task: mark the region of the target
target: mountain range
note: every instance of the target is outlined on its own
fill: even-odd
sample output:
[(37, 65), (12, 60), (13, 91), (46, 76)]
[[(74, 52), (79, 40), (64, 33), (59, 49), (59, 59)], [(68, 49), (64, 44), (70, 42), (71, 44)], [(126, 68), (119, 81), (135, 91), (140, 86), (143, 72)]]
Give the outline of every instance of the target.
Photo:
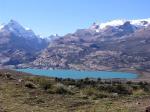
[(67, 34), (68, 35), (62, 36), (54, 35), (50, 36), (50, 39), (43, 39), (36, 35), (34, 33), (32, 30), (26, 29), (16, 22), (17, 21), (12, 20), (7, 24), (0, 27), (0, 67), (13, 68), (27, 68), (25, 67), (48, 69), (66, 69), (89, 70), (117, 70), (124, 69), (131, 70), (129, 69), (148, 71), (150, 70), (150, 19), (142, 19), (140, 20), (114, 20), (109, 22), (103, 23), (97, 24), (99, 23), (93, 23), (89, 28), (85, 29), (78, 29), (76, 32)]

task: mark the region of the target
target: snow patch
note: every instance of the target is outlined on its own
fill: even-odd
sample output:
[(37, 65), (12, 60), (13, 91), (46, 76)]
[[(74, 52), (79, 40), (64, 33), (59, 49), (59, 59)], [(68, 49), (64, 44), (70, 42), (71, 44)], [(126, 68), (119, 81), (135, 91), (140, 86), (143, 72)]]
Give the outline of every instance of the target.
[(0, 31), (4, 26), (5, 25), (0, 25)]
[(146, 19), (142, 19), (136, 20), (130, 20), (130, 23), (136, 26), (146, 26), (150, 25), (150, 18)]
[(110, 21), (105, 23), (101, 23), (100, 25), (100, 29), (103, 29), (107, 27), (108, 26), (119, 26), (124, 24), (125, 22), (125, 20), (112, 20), (114, 21)]
[(29, 28), (25, 27), (25, 30), (32, 30)]
[(150, 25), (150, 18), (146, 19), (144, 19), (130, 20), (121, 19), (113, 20), (108, 22), (97, 24), (99, 23), (94, 23), (90, 28), (90, 29), (94, 29), (96, 32), (100, 32), (99, 31), (104, 29), (108, 27), (109, 26), (115, 27), (118, 26), (122, 25), (126, 22), (129, 21), (131, 25), (133, 25), (137, 27), (145, 27)]

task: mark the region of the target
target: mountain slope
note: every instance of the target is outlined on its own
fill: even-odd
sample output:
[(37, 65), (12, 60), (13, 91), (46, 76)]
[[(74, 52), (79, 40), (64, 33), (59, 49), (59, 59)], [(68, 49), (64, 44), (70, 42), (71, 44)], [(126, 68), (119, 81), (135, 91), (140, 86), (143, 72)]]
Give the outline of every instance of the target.
[(150, 30), (149, 21), (137, 21), (134, 23), (135, 19), (134, 21), (126, 21), (122, 23), (124, 24), (114, 25), (107, 25), (106, 27), (102, 28), (99, 29), (100, 26), (91, 27), (88, 29), (84, 29), (78, 30), (74, 33), (73, 34), (69, 34), (61, 38), (57, 39), (52, 43), (43, 51), (39, 57), (37, 57), (32, 66), (34, 66), (40, 68), (47, 68), (45, 69), (52, 68), (66, 69), (93, 70), (109, 70), (126, 68), (127, 69), (135, 69), (150, 70), (150, 49), (149, 51), (150, 45)]
[(32, 30), (28, 30), (21, 26), (20, 24), (13, 20), (12, 20), (7, 24), (2, 26), (0, 30), (0, 66), (5, 66), (12, 65), (12, 66), (20, 64), (29, 62), (34, 60), (37, 52), (44, 48), (48, 45), (48, 42), (43, 39), (37, 37)]

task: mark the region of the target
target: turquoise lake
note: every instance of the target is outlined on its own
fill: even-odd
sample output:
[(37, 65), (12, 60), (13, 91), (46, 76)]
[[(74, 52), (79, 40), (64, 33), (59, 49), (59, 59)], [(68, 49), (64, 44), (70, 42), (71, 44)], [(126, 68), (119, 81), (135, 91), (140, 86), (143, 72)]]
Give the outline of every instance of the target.
[(50, 70), (34, 69), (17, 69), (17, 71), (19, 71), (29, 73), (36, 75), (45, 76), (53, 77), (64, 78), (70, 78), (77, 79), (88, 78), (86, 77), (91, 78), (100, 78), (104, 79), (119, 78), (132, 79), (137, 78), (137, 74), (129, 73), (119, 72), (115, 72), (99, 71), (85, 71), (69, 70)]

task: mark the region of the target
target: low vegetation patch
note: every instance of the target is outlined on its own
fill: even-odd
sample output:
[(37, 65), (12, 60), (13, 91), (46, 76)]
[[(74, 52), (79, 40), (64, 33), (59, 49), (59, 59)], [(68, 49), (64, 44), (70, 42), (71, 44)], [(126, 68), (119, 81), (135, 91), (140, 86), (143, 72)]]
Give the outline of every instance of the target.
[(20, 112), (20, 110), (24, 110), (24, 112), (53, 112), (57, 111), (64, 112), (70, 111), (73, 112), (140, 112), (144, 110), (150, 103), (150, 83), (141, 81), (134, 82), (125, 80), (115, 79), (117, 80), (91, 79), (87, 78), (78, 80), (71, 79), (53, 78), (44, 77), (28, 75), (16, 72), (16, 73), (9, 71), (5, 72), (0, 72), (0, 107), (4, 107), (0, 111), (9, 112)]

